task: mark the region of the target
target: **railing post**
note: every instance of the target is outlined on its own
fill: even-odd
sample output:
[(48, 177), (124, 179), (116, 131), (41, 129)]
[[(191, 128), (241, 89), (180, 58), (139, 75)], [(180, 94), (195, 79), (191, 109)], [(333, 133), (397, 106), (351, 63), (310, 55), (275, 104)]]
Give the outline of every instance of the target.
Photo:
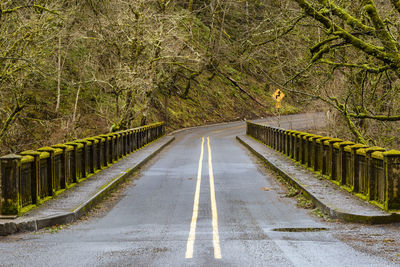
[(78, 160), (82, 160), (78, 158), (78, 154), (79, 144), (73, 142), (69, 142), (64, 144), (73, 147), (73, 149), (71, 153), (72, 157), (72, 159), (70, 159), (70, 177), (71, 183), (78, 183), (81, 176), (81, 172), (78, 167)]
[(368, 147), (367, 146), (360, 144), (356, 144), (348, 147), (351, 151), (351, 176), (349, 180), (350, 184), (348, 185), (352, 191), (357, 192), (359, 192), (359, 163), (357, 157), (357, 150), (364, 148)]
[(40, 190), (41, 186), (40, 173), (40, 157), (41, 153), (36, 151), (28, 150), (30, 151), (24, 151), (20, 153), (19, 154), (23, 156), (29, 156), (33, 157), (33, 165), (32, 163), (33, 168), (32, 169), (31, 188), (32, 204), (36, 204), (40, 202)]
[(10, 154), (0, 158), (1, 166), (1, 214), (6, 215), (18, 215), (21, 208), (20, 190), (21, 166), (21, 161), (22, 157), (14, 154)]
[(334, 149), (334, 144), (340, 142), (344, 141), (343, 140), (336, 138), (332, 138), (330, 139), (325, 141), (325, 143), (328, 147), (328, 152), (326, 160), (327, 160), (326, 167), (326, 173), (330, 178), (334, 180), (337, 177), (334, 177), (336, 174), (335, 170), (337, 170), (337, 166), (338, 162), (336, 162), (335, 154)]
[(301, 164), (305, 164), (306, 162), (306, 148), (304, 140), (304, 137), (307, 136), (307, 133), (305, 133), (299, 132), (297, 136), (298, 142), (298, 146), (299, 150), (298, 155), (298, 160)]
[(289, 154), (289, 134), (287, 130), (284, 130), (284, 138), (283, 136), (284, 140), (283, 140), (284, 142), (284, 154), (288, 156)]
[(294, 134), (293, 130), (289, 130), (287, 131), (288, 139), (288, 155), (290, 158), (294, 158), (294, 151), (293, 132)]
[(105, 161), (104, 157), (105, 155), (105, 140), (104, 138), (99, 136), (96, 136), (92, 138), (95, 139), (97, 144), (96, 149), (96, 169), (100, 170), (104, 168), (106, 166), (104, 165)]
[(386, 186), (385, 191), (385, 197), (384, 206), (386, 210), (394, 209), (399, 211), (400, 207), (400, 151), (391, 150), (383, 153), (384, 159), (384, 169)]
[(308, 134), (303, 137), (304, 147), (303, 145), (304, 151), (304, 156), (305, 166), (309, 167), (313, 166), (311, 165), (312, 149), (312, 142), (311, 138), (316, 136), (312, 134)]
[(103, 157), (104, 163), (103, 163), (105, 168), (106, 167), (111, 163), (112, 163), (112, 159), (110, 149), (110, 143), (112, 140), (110, 136), (108, 135), (100, 135), (100, 137), (104, 139)]
[(125, 133), (127, 133), (127, 154), (129, 154), (133, 151), (132, 147), (133, 149), (132, 142), (133, 144), (132, 139), (132, 132), (133, 131), (129, 130)]
[(339, 182), (340, 185), (345, 185), (346, 183), (348, 170), (346, 168), (346, 154), (345, 147), (350, 145), (354, 145), (354, 142), (345, 141), (344, 142), (340, 142), (334, 143), (334, 149), (335, 147), (338, 151), (338, 159), (336, 163), (337, 165), (336, 177), (332, 178), (335, 179)]
[(317, 171), (318, 169), (318, 147), (317, 140), (320, 138), (322, 138), (322, 136), (319, 136), (318, 135), (310, 137), (311, 145), (310, 153), (311, 159), (311, 166), (314, 171)]
[(327, 137), (322, 137), (317, 139), (316, 140), (316, 148), (317, 154), (316, 152), (317, 161), (317, 165), (316, 163), (317, 168), (316, 171), (318, 171), (322, 174), (326, 174), (326, 162), (327, 150), (329, 149), (325, 149), (324, 142), (329, 139), (331, 138)]
[(82, 152), (81, 162), (82, 170), (82, 178), (86, 178), (90, 172), (89, 159), (90, 156), (89, 153), (90, 150), (88, 146), (89, 141), (83, 140), (76, 140), (73, 142), (83, 145)]
[(49, 158), (47, 160), (47, 174), (48, 192), (49, 196), (55, 196), (56, 194), (56, 190), (57, 188), (55, 178), (55, 149), (48, 147), (44, 147), (46, 148), (41, 148), (36, 151), (42, 152), (46, 152), (49, 154)]
[(279, 130), (278, 128), (278, 151), (282, 153), (284, 152), (284, 130), (280, 128)]
[(112, 134), (109, 134), (111, 138), (110, 143), (110, 150), (109, 150), (111, 158), (111, 163), (117, 161), (117, 150), (118, 152), (117, 145), (117, 137), (114, 133), (110, 133)]
[(300, 160), (301, 148), (301, 132), (297, 132), (297, 131), (293, 134), (294, 138), (294, 158), (297, 162), (298, 161)]
[(133, 132), (133, 152), (137, 150), (138, 148), (138, 134), (137, 129), (134, 129)]
[(128, 131), (124, 131), (123, 134), (123, 147), (122, 152), (123, 156), (126, 156), (128, 153), (128, 143), (129, 145), (128, 140), (129, 136), (128, 135)]
[(373, 176), (375, 166), (373, 162), (372, 153), (379, 151), (384, 153), (385, 149), (380, 147), (370, 147), (366, 149), (365, 148), (366, 156), (366, 165), (367, 169), (366, 173), (367, 191), (367, 199), (370, 200), (375, 200), (376, 198), (375, 191), (376, 183), (377, 185), (376, 177)]
[(52, 148), (62, 149), (62, 155), (61, 159), (63, 167), (61, 171), (59, 171), (62, 172), (63, 179), (60, 179), (60, 186), (63, 190), (64, 189), (68, 188), (68, 182), (70, 175), (69, 152), (69, 148), (67, 145), (59, 144), (57, 145), (53, 145)]
[(97, 140), (94, 138), (86, 138), (85, 141), (88, 141), (89, 153), (89, 171), (90, 173), (94, 173), (96, 171), (97, 167), (97, 152), (98, 140)]

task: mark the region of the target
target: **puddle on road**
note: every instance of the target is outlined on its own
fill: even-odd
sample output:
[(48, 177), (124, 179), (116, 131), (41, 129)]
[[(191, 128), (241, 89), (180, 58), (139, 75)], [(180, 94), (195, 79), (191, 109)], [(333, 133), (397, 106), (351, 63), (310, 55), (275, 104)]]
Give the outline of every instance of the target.
[(272, 228), (271, 231), (280, 232), (314, 232), (327, 231), (330, 229), (328, 228)]

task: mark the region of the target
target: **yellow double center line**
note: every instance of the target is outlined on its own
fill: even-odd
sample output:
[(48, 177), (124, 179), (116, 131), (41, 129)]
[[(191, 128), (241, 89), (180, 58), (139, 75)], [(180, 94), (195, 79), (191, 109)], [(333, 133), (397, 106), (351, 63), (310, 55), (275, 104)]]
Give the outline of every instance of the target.
[[(212, 217), (213, 240), (214, 252), (214, 258), (218, 259), (222, 258), (221, 254), (219, 234), (218, 227), (218, 217), (216, 201), (215, 194), (214, 177), (213, 172), (211, 150), (209, 137), (207, 137), (208, 155), (209, 174), (210, 190)], [(197, 178), (196, 189), (194, 199), (193, 212), (190, 230), (187, 242), (186, 254), (185, 258), (192, 258), (193, 256), (194, 244), (196, 236), (196, 230), (198, 214), (199, 200), (201, 183), (202, 165), (204, 153), (204, 137), (202, 138), (201, 149)]]

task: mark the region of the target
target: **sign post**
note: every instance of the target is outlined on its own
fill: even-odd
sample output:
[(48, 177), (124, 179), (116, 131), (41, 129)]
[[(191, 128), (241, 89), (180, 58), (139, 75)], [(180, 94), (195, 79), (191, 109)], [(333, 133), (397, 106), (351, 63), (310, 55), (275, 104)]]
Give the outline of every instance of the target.
[(280, 116), (281, 102), (285, 95), (280, 89), (277, 89), (273, 94), (272, 96), (276, 102), (276, 108), (278, 112), (278, 127), (280, 127)]

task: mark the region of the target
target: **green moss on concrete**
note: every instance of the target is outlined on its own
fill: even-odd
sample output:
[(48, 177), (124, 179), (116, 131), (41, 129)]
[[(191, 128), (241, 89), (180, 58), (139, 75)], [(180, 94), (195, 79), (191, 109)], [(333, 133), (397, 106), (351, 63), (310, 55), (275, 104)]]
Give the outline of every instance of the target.
[(23, 164), (25, 163), (29, 163), (34, 162), (34, 157), (29, 155), (25, 155), (27, 156), (23, 156), (21, 159), (21, 163)]
[(338, 142), (333, 145), (335, 148), (339, 149), (340, 146), (354, 145), (356, 143), (349, 141), (344, 141), (342, 142)]
[(7, 199), (2, 203), (1, 210), (1, 214), (4, 215), (18, 215), (20, 207), (11, 199)]
[(379, 159), (379, 160), (383, 160), (384, 158), (383, 152), (379, 151), (376, 151), (371, 154), (372, 158)]
[(390, 150), (383, 153), (384, 158), (385, 157), (400, 157), (400, 151), (396, 150)]
[(332, 138), (328, 139), (324, 141), (324, 145), (330, 145), (330, 143), (334, 143), (341, 142), (344, 140), (337, 138)]

